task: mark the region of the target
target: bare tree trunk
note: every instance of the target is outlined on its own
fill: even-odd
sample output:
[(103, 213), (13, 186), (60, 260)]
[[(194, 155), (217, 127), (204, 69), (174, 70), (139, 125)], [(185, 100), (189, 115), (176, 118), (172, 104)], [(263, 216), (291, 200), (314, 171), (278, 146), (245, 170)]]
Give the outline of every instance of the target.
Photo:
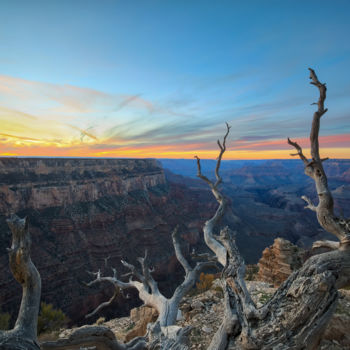
[[(244, 262), (237, 248), (233, 233), (227, 228), (221, 230), (220, 237), (214, 237), (212, 223), (216, 224), (216, 215), (205, 224), (204, 231), (208, 230), (210, 237), (206, 241), (209, 247), (217, 255), (219, 262), (225, 267), (222, 274), (225, 299), (225, 313), (223, 322), (214, 337), (208, 349), (213, 350), (238, 349), (250, 350), (285, 349), (316, 349), (320, 341), (323, 332), (334, 311), (338, 297), (338, 289), (350, 284), (350, 220), (339, 219), (333, 213), (333, 199), (327, 183), (327, 178), (323, 168), (322, 162), (326, 160), (320, 158), (318, 136), (321, 116), (328, 110), (323, 107), (326, 96), (326, 88), (325, 84), (320, 83), (314, 71), (310, 69), (311, 84), (318, 87), (320, 94), (317, 104), (318, 109), (314, 114), (310, 135), (312, 160), (310, 161), (305, 157), (300, 146), (288, 138), (288, 143), (296, 148), (297, 154), (305, 164), (305, 173), (315, 181), (319, 202), (316, 207), (307, 197), (302, 197), (307, 203), (307, 208), (316, 212), (319, 223), (323, 228), (337, 237), (340, 242), (324, 245), (331, 247), (333, 251), (314, 256), (305, 262), (301, 269), (293, 273), (279, 288), (270, 301), (260, 308), (256, 307), (246, 287), (244, 279), (245, 271)], [(219, 204), (219, 209), (223, 208), (223, 200), (216, 185), (201, 174), (200, 163), (198, 157), (198, 176), (207, 182), (211, 188)], [(219, 144), (221, 150), (218, 160), (216, 171), (216, 178), (220, 179), (218, 172), (224, 148)]]
[(41, 281), (39, 273), (30, 258), (30, 250), (31, 242), (28, 227), (28, 222), (27, 218), (21, 219), (14, 215), (7, 221), (12, 233), (12, 246), (8, 249), (9, 255), (10, 266), (12, 273), (15, 278), (22, 286), (22, 299), (20, 309), (14, 329), (0, 332), (0, 348), (4, 350), (10, 349), (15, 350), (35, 350), (39, 349), (37, 342), (37, 321), (40, 304), (41, 290)]
[(339, 250), (314, 256), (307, 260), (301, 269), (293, 273), (280, 287), (269, 302), (260, 308), (256, 308), (254, 304), (250, 299), (249, 293), (243, 291), (241, 278), (238, 272), (243, 269), (241, 263), (237, 261), (237, 255), (234, 240), (231, 236), (220, 237), (228, 250), (229, 260), (223, 272), (226, 284), (226, 292), (229, 296), (230, 300), (229, 308), (234, 316), (231, 320), (238, 320), (228, 336), (229, 342), (227, 347), (216, 347), (214, 343), (209, 349), (316, 349), (325, 328), (335, 308), (338, 295), (337, 289), (350, 284), (350, 251)]

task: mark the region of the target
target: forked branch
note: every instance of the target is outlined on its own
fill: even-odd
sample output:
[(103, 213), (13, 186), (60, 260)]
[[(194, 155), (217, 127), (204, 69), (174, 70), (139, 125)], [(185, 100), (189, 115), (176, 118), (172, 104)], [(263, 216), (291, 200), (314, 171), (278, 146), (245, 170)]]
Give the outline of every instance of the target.
[(306, 207), (316, 212), (319, 223), (325, 230), (335, 235), (341, 241), (340, 248), (342, 249), (350, 244), (350, 220), (343, 220), (335, 216), (334, 211), (334, 204), (332, 195), (328, 185), (328, 180), (323, 167), (323, 162), (329, 158), (321, 158), (319, 151), (319, 140), (320, 118), (328, 111), (324, 106), (327, 90), (326, 85), (320, 82), (314, 70), (309, 67), (311, 84), (317, 87), (319, 91), (319, 98), (316, 104), (318, 109), (314, 112), (310, 135), (311, 151), (312, 160), (310, 162), (303, 154), (302, 149), (297, 142), (293, 142), (288, 137), (288, 143), (296, 149), (297, 151), (296, 155), (298, 155), (305, 165), (305, 174), (309, 176), (314, 180), (319, 201), (316, 207), (311, 201), (311, 200), (304, 196), (302, 197), (308, 204)]
[(197, 159), (197, 176), (207, 183), (211, 190), (219, 205), (213, 217), (205, 223), (203, 230), (204, 232), (204, 238), (207, 245), (215, 254), (219, 262), (222, 266), (226, 266), (226, 257), (227, 253), (225, 248), (214, 236), (214, 230), (216, 226), (223, 216), (226, 208), (227, 202), (226, 198), (222, 194), (218, 187), (222, 183), (222, 179), (220, 173), (220, 167), (223, 156), (226, 150), (226, 141), (230, 131), (231, 126), (226, 122), (226, 132), (223, 139), (222, 144), (219, 139), (217, 142), (220, 149), (215, 169), (215, 173), (216, 181), (215, 183), (208, 178), (202, 174), (200, 158), (197, 156), (194, 157)]
[[(155, 308), (159, 314), (158, 320), (161, 326), (169, 326), (175, 323), (180, 302), (183, 297), (194, 285), (200, 273), (204, 268), (216, 266), (216, 262), (211, 259), (205, 261), (197, 262), (193, 269), (182, 253), (179, 238), (179, 229), (177, 225), (172, 234), (172, 238), (176, 256), (185, 271), (185, 276), (184, 280), (176, 289), (172, 297), (168, 298), (161, 294), (158, 288), (158, 284), (154, 279), (152, 275), (153, 270), (149, 267), (148, 254), (146, 250), (145, 257), (137, 259), (141, 266), (142, 272), (141, 274), (134, 265), (122, 260), (122, 264), (131, 271), (123, 276), (130, 276), (129, 282), (123, 282), (117, 278), (117, 274), (115, 269), (113, 269), (114, 273), (113, 277), (103, 277), (100, 272), (92, 274), (97, 277), (86, 285), (91, 286), (97, 283), (108, 282), (114, 285), (116, 289), (115, 294), (110, 300), (99, 305), (96, 309), (85, 317), (90, 317), (94, 315), (103, 308), (111, 304), (115, 297), (118, 290), (134, 287), (138, 290), (140, 299), (147, 305)], [(139, 280), (133, 280), (133, 277), (137, 278)]]
[(318, 141), (319, 119), (325, 113), (324, 102), (326, 95), (325, 84), (320, 84), (314, 71), (310, 69), (312, 82), (320, 91), (320, 98), (318, 102), (318, 110), (314, 115), (311, 134), (312, 161), (307, 160), (299, 144), (288, 139), (288, 143), (292, 145), (297, 151), (296, 155), (305, 163), (305, 173), (314, 179), (316, 185), (319, 202), (316, 207), (307, 197), (302, 198), (306, 201), (308, 208), (316, 211), (318, 219), (322, 226), (340, 238), (340, 244), (326, 244), (322, 243), (319, 247), (336, 248), (330, 252), (313, 256), (307, 260), (299, 271), (295, 271), (280, 287), (268, 302), (258, 309), (251, 298), (244, 281), (244, 262), (238, 250), (233, 236), (228, 229), (223, 229), (219, 239), (227, 255), (226, 262), (222, 274), (222, 282), (225, 298), (225, 312), (224, 319), (219, 329), (213, 338), (208, 350), (216, 350), (237, 349), (248, 350), (293, 349), (297, 350), (306, 349), (310, 350), (318, 348), (320, 339), (336, 305), (338, 294), (337, 289), (349, 284), (350, 268), (350, 247), (346, 240), (349, 235), (350, 221), (336, 218), (333, 213), (333, 204), (326, 177), (323, 170), (322, 163), (325, 159), (321, 159), (318, 152)]

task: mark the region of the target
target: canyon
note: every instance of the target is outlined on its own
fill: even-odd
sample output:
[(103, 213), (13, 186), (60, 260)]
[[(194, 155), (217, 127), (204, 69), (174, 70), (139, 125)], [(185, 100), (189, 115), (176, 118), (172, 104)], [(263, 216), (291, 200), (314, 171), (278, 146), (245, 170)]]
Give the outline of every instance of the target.
[[(99, 304), (112, 296), (113, 288), (105, 284), (90, 289), (84, 284), (93, 278), (88, 272), (100, 271), (104, 275), (112, 275), (112, 267), (116, 268), (119, 276), (127, 272), (119, 260), (124, 259), (137, 266), (137, 257), (142, 256), (147, 248), (154, 270), (154, 275), (164, 295), (170, 295), (183, 276), (183, 270), (176, 260), (171, 240), (171, 232), (178, 223), (182, 236), (182, 248), (187, 256), (194, 249), (201, 252), (208, 251), (202, 239), (202, 228), (204, 223), (216, 210), (217, 204), (206, 184), (196, 178), (196, 165), (194, 160), (117, 159), (72, 158), (0, 158), (0, 266), (3, 272), (0, 278), (0, 304), (3, 312), (9, 312), (14, 318), (19, 307), (21, 290), (9, 271), (6, 247), (10, 245), (10, 235), (6, 220), (12, 213), (29, 218), (32, 241), (32, 258), (42, 277), (42, 300), (62, 309), (69, 317), (71, 325), (92, 322), (101, 315), (108, 319), (128, 315), (130, 309), (141, 304), (134, 289), (121, 293), (111, 306), (103, 310), (94, 318), (86, 321), (85, 316)], [(304, 209), (305, 204), (299, 197), (304, 194), (315, 200), (314, 187), (303, 173), (302, 165), (295, 161), (222, 161), (223, 189), (231, 204), (222, 224), (228, 224), (237, 232), (236, 239), (239, 248), (248, 265), (257, 263), (266, 247), (272, 245), (275, 238), (281, 237), (307, 249), (315, 239), (333, 238), (320, 228), (313, 212)], [(336, 211), (349, 217), (350, 199), (349, 160), (333, 160), (328, 162), (326, 170), (329, 174), (330, 185), (335, 199)], [(215, 166), (215, 161), (202, 160), (203, 170), (209, 177)]]
[[(0, 158), (0, 266), (3, 272), (0, 279), (0, 304), (3, 310), (15, 315), (20, 305), (21, 289), (14, 280), (9, 270), (6, 248), (11, 243), (6, 219), (12, 212), (22, 217), (28, 216), (32, 241), (32, 258), (42, 277), (42, 300), (62, 309), (74, 324), (86, 323), (85, 315), (92, 311), (98, 304), (110, 298), (114, 289), (105, 285), (89, 289), (84, 283), (94, 278), (86, 271), (95, 272), (99, 270), (106, 275), (112, 274), (112, 267), (116, 268), (120, 275), (126, 272), (119, 260), (124, 259), (137, 266), (137, 257), (142, 256), (147, 248), (155, 269), (154, 277), (160, 282), (160, 288), (167, 294), (183, 274), (177, 263), (171, 241), (171, 232), (178, 223), (183, 237), (183, 249), (187, 252), (198, 245), (202, 223), (215, 211), (215, 204), (208, 191), (188, 190), (182, 186), (168, 183), (165, 178), (163, 169), (155, 159), (122, 159)], [(106, 317), (115, 317), (127, 313), (131, 307), (140, 304), (135, 291), (130, 290), (127, 296), (120, 295), (113, 306), (101, 312)]]
[[(317, 204), (317, 196), (314, 185), (309, 177), (304, 174), (303, 163), (299, 160), (223, 160), (221, 167), (221, 173), (223, 180), (222, 190), (231, 202), (232, 211), (237, 219), (233, 222), (234, 228), (239, 234), (238, 244), (242, 254), (248, 264), (256, 263), (260, 259), (262, 251), (268, 246), (272, 245), (275, 238), (280, 237), (308, 250), (314, 241), (324, 239), (334, 240), (334, 236), (328, 233), (320, 227), (313, 211), (305, 209), (306, 203), (300, 198), (304, 194)], [(324, 165), (334, 200), (335, 213), (340, 217), (350, 217), (350, 160), (343, 159), (326, 160)], [(196, 163), (190, 160), (160, 159), (169, 180), (192, 188), (206, 188), (206, 184), (196, 179)], [(210, 178), (214, 175), (215, 160), (202, 160), (202, 172)]]

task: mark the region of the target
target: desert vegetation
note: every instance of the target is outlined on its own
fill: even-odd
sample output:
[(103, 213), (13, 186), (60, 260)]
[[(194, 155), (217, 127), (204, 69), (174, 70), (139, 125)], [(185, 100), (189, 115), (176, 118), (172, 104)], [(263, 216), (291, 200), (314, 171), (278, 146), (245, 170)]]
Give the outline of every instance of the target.
[[(296, 149), (295, 155), (301, 159), (305, 168), (305, 174), (314, 180), (319, 203), (315, 204), (303, 195), (307, 209), (314, 211), (321, 226), (337, 238), (337, 242), (316, 242), (315, 247), (325, 247), (330, 251), (310, 257), (300, 269), (293, 272), (273, 294), (260, 294), (259, 306), (247, 286), (246, 279), (252, 279), (257, 270), (253, 267), (247, 268), (236, 244), (234, 227), (230, 228), (221, 224), (229, 203), (220, 189), (222, 181), (220, 170), (222, 159), (225, 153), (231, 126), (226, 123), (226, 131), (222, 141), (218, 140), (219, 151), (213, 180), (202, 173), (201, 160), (197, 155), (197, 176), (207, 184), (218, 204), (215, 215), (205, 222), (203, 229), (205, 242), (212, 254), (192, 254), (193, 261), (189, 262), (181, 250), (180, 229), (176, 227), (171, 236), (176, 257), (185, 272), (184, 280), (175, 290), (171, 298), (166, 298), (159, 290), (158, 285), (152, 275), (153, 271), (149, 263), (147, 250), (144, 257), (138, 259), (141, 267), (140, 271), (132, 264), (122, 260), (123, 266), (131, 272), (119, 278), (115, 268), (112, 276), (105, 276), (99, 271), (91, 274), (96, 278), (86, 284), (90, 286), (106, 282), (115, 285), (115, 293), (110, 300), (100, 305), (87, 316), (92, 316), (111, 304), (120, 289), (136, 288), (143, 303), (156, 309), (159, 315), (157, 321), (148, 326), (147, 334), (124, 344), (117, 340), (112, 331), (102, 325), (87, 326), (78, 329), (66, 338), (37, 344), (37, 330), (57, 329), (65, 322), (65, 315), (42, 302), (42, 312), (39, 316), (41, 289), (40, 276), (30, 258), (31, 243), (27, 218), (21, 219), (15, 216), (8, 220), (12, 235), (12, 245), (9, 251), (10, 267), (14, 277), (22, 286), (23, 292), (21, 306), (14, 329), (0, 331), (1, 349), (61, 349), (76, 349), (93, 346), (97, 349), (171, 349), (184, 350), (189, 348), (189, 335), (192, 328), (175, 326), (181, 300), (195, 285), (202, 293), (210, 289), (214, 279), (213, 275), (201, 272), (208, 267), (221, 266), (220, 291), (223, 295), (222, 306), (224, 311), (220, 326), (210, 342), (208, 350), (247, 349), (317, 349), (328, 322), (336, 309), (339, 296), (338, 289), (349, 286), (350, 282), (350, 221), (336, 216), (334, 212), (334, 203), (322, 163), (328, 159), (320, 157), (319, 142), (320, 119), (325, 113), (326, 85), (320, 82), (314, 70), (310, 69), (311, 84), (318, 88), (319, 95), (312, 121), (310, 136), (311, 148), (311, 161), (306, 157), (298, 143), (288, 139), (289, 144)], [(127, 276), (129, 281), (123, 281)]]
[(59, 329), (64, 327), (68, 321), (68, 317), (64, 314), (62, 310), (54, 308), (52, 304), (48, 304), (44, 302), (41, 302), (40, 307), (40, 311), (38, 317), (38, 334), (47, 333), (59, 330)]

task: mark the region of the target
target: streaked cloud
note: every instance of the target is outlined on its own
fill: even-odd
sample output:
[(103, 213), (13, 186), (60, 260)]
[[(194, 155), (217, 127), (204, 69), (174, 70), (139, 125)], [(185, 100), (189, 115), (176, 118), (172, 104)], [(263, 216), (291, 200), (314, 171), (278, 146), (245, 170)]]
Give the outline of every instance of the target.
[[(226, 158), (288, 158), (290, 150), (285, 140), (288, 136), (299, 141), (308, 150), (308, 134), (314, 107), (309, 105), (317, 99), (318, 90), (308, 84), (308, 64), (315, 68), (321, 80), (327, 82), (328, 96), (326, 102), (329, 112), (322, 117), (321, 138), (322, 151), (331, 157), (350, 157), (349, 84), (350, 45), (343, 35), (350, 30), (348, 15), (350, 5), (344, 1), (336, 6), (326, 3), (315, 12), (316, 1), (304, 3), (281, 2), (271, 5), (255, 0), (254, 6), (240, 2), (225, 1), (216, 3), (203, 0), (207, 5), (197, 2), (163, 2), (159, 4), (141, 2), (135, 7), (123, 2), (109, 2), (102, 6), (96, 1), (82, 11), (79, 2), (52, 2), (52, 12), (45, 7), (23, 3), (19, 9), (12, 1), (3, 6), (4, 17), (0, 24), (1, 40), (0, 65), (0, 154), (5, 155), (124, 157), (171, 157), (192, 158), (195, 153), (204, 158), (215, 158), (217, 154), (216, 140), (225, 132), (225, 121), (232, 125)], [(306, 13), (313, 13), (313, 21), (308, 17)], [(322, 23), (321, 27), (312, 23)]]
[[(59, 85), (28, 81), (22, 79), (0, 76), (1, 99), (0, 116), (2, 130), (0, 142), (0, 155), (17, 155), (119, 157), (174, 157), (191, 158), (195, 154), (200, 154), (202, 158), (214, 156), (218, 150), (214, 141), (224, 133), (225, 112), (220, 116), (221, 105), (216, 106), (218, 115), (214, 118), (202, 112), (197, 116), (189, 117), (181, 112), (177, 112), (175, 106), (181, 106), (181, 100), (176, 101), (172, 98), (169, 103), (160, 104), (145, 99), (139, 94), (128, 95), (124, 94), (110, 94), (91, 89), (67, 85)], [(268, 157), (288, 157), (289, 146), (285, 143), (287, 136), (296, 137), (302, 146), (307, 147), (308, 139), (299, 135), (307, 133), (306, 120), (298, 117), (297, 110), (294, 117), (285, 118), (286, 110), (280, 109), (290, 103), (294, 106), (301, 104), (301, 98), (297, 104), (294, 100), (284, 101), (280, 103), (267, 103), (265, 108), (260, 104), (249, 107), (239, 108), (240, 117), (228, 121), (233, 126), (227, 156), (232, 158), (243, 157), (255, 158)], [(350, 133), (336, 133), (332, 135), (320, 136), (321, 147), (335, 150), (337, 157), (346, 156), (344, 150), (350, 147)], [(347, 121), (345, 114), (336, 116), (337, 121), (343, 123)], [(275, 116), (270, 112), (282, 114), (281, 122), (277, 122)], [(188, 106), (197, 103), (195, 99), (188, 99)], [(263, 107), (260, 114), (255, 114), (259, 107)], [(176, 110), (169, 110), (172, 105)]]

